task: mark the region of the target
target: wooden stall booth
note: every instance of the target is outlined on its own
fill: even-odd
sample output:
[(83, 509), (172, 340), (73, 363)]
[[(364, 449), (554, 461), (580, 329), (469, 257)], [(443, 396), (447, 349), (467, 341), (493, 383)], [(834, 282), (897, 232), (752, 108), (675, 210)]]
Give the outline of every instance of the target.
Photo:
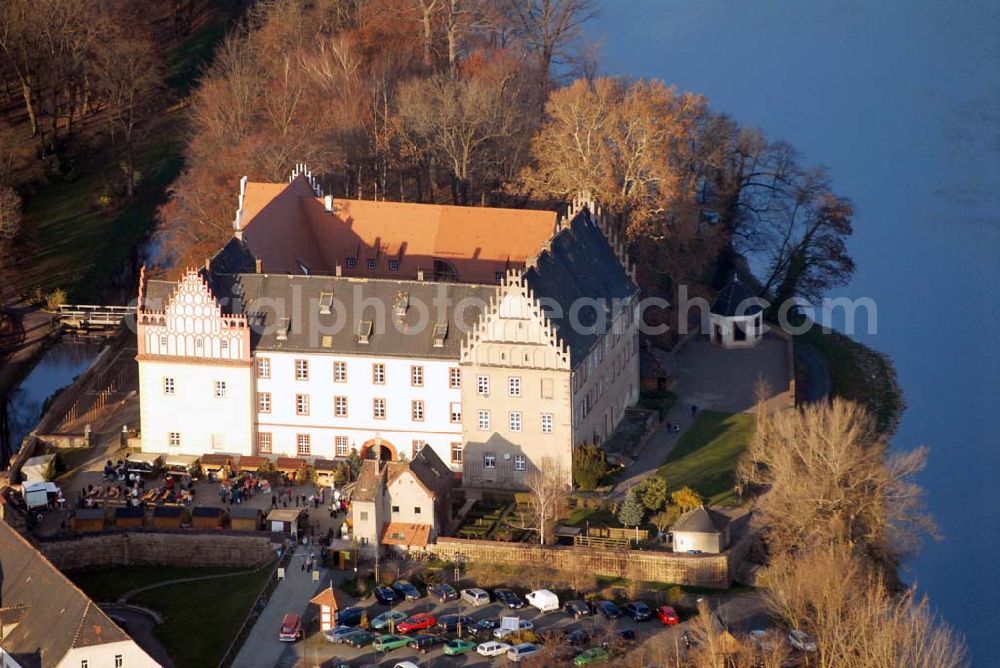
[(104, 530), (105, 524), (105, 511), (101, 508), (94, 508), (92, 509), (79, 509), (75, 510), (70, 522), (71, 530), (76, 534), (99, 532)]
[(258, 531), (262, 529), (263, 525), (264, 515), (261, 509), (243, 505), (238, 505), (231, 508), (229, 512), (231, 530), (240, 531)]
[(201, 475), (201, 468), (200, 459), (197, 455), (174, 454), (164, 456), (164, 466), (168, 474), (172, 474), (176, 476), (187, 476), (195, 479)]
[(293, 537), (298, 537), (300, 517), (304, 510), (300, 508), (272, 509), (267, 516), (267, 529), (274, 533), (284, 533), (289, 534)]
[(191, 527), (198, 529), (222, 529), (225, 521), (226, 513), (225, 509), (217, 507), (203, 506), (196, 506), (191, 511)]
[(152, 526), (157, 529), (179, 529), (189, 521), (186, 509), (179, 506), (159, 506), (153, 509), (152, 522)]
[(313, 465), (316, 477), (316, 483), (321, 486), (326, 487), (333, 487), (338, 484), (337, 475), (346, 462), (342, 460), (316, 459)]
[(237, 458), (231, 455), (211, 453), (200, 456), (200, 467), (202, 475), (207, 478), (211, 477), (217, 480), (222, 479), (226, 479), (234, 473)]
[(139, 506), (129, 506), (125, 507), (119, 507), (114, 509), (114, 524), (117, 529), (136, 529), (144, 527), (144, 518), (145, 512), (143, 508)]

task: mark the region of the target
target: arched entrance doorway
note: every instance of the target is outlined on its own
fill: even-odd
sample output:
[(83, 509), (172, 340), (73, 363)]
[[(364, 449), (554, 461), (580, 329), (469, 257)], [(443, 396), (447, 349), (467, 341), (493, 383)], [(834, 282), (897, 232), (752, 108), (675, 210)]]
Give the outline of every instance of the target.
[(376, 438), (368, 440), (364, 443), (360, 451), (360, 455), (362, 459), (376, 459), (376, 455), (379, 451), (378, 448), (381, 448), (381, 459), (384, 461), (398, 461), (399, 458), (397, 450), (393, 444), (386, 440), (381, 438)]

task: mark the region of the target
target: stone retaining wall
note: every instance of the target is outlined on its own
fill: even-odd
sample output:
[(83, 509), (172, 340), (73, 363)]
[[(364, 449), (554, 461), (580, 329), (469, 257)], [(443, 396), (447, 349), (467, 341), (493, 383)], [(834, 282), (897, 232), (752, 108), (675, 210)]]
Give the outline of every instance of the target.
[(436, 543), (428, 546), (428, 551), (444, 559), (451, 559), (455, 553), (461, 553), (471, 560), (529, 567), (545, 567), (562, 570), (576, 570), (600, 576), (626, 578), (639, 581), (661, 582), (726, 590), (731, 584), (736, 564), (730, 565), (730, 558), (741, 559), (746, 550), (732, 550), (722, 554), (697, 556), (653, 551), (598, 549), (590, 547), (548, 546), (439, 537)]
[(186, 530), (181, 532), (145, 531), (102, 533), (63, 539), (44, 540), (38, 543), (39, 550), (61, 571), (134, 565), (164, 565), (190, 567), (258, 567), (274, 558), (270, 534), (231, 535), (214, 532), (196, 533)]

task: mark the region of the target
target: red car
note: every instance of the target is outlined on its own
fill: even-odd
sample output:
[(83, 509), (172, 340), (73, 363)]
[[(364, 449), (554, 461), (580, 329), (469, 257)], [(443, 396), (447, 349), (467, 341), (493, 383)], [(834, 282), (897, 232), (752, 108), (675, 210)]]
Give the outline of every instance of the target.
[(661, 606), (657, 608), (657, 616), (664, 625), (674, 625), (679, 623), (679, 618), (675, 610), (669, 606)]
[(437, 622), (435, 617), (427, 613), (418, 613), (399, 623), (396, 627), (397, 633), (406, 634), (415, 631), (428, 629), (436, 625)]

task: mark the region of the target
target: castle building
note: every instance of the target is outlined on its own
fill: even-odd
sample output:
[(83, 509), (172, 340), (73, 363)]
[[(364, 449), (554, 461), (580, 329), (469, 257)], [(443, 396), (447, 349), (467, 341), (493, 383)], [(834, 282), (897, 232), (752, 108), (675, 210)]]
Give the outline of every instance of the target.
[(233, 239), (200, 270), (190, 270), (176, 283), (141, 278), (137, 324), (143, 451), (163, 453), (265, 455), (331, 459), (357, 452), (384, 461), (412, 460), (427, 446), (467, 485), (523, 488), (526, 475), (544, 465), (558, 467), (570, 482), (573, 445), (606, 439), (638, 396), (638, 292), (623, 248), (592, 203), (575, 200), (564, 218), (554, 212), (334, 199), (325, 195), (305, 168), (297, 168), (287, 184), (241, 182)]

